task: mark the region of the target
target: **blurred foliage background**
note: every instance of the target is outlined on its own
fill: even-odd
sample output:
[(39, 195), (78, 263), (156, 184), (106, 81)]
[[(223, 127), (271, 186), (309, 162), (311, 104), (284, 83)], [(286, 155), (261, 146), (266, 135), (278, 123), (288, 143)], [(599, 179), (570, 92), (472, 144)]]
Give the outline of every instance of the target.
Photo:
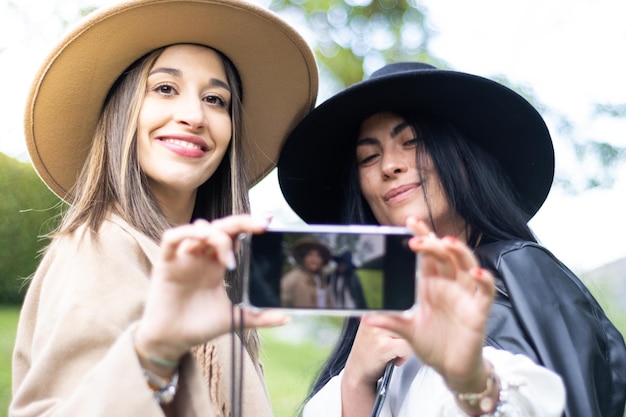
[[(313, 47), (320, 66), (320, 100), (343, 88), (361, 80), (386, 63), (402, 60), (421, 60), (442, 68), (449, 68), (445, 61), (431, 52), (430, 42), (435, 34), (428, 20), (427, 9), (416, 0), (269, 0), (268, 6), (298, 28)], [(0, 154), (0, 191), (4, 196), (0, 202), (0, 243), (4, 249), (0, 254), (0, 303), (20, 303), (21, 296), (12, 292), (24, 285), (22, 279), (32, 273), (37, 263), (37, 252), (47, 241), (38, 237), (46, 234), (54, 225), (54, 216), (58, 214), (60, 202), (36, 177), (30, 165)], [(533, 103), (545, 117), (557, 118), (558, 138), (564, 138), (574, 150), (580, 162), (596, 168), (587, 172), (584, 184), (573, 184), (568, 175), (556, 175), (555, 186), (577, 192), (592, 188), (612, 186), (614, 168), (624, 160), (625, 148), (582, 136), (574, 129), (575, 124), (566, 116), (540, 102), (529, 86), (514, 85), (504, 76), (495, 74), (494, 79), (513, 88)], [(49, 18), (57, 18), (61, 27), (65, 28), (97, 8), (87, 0), (68, 20), (68, 12), (58, 8), (58, 15)], [(596, 103), (596, 116), (626, 118), (626, 103)], [(0, 0), (16, 10), (19, 6), (14, 0)], [(13, 140), (24, 140), (20, 136)], [(22, 19), (28, 18), (17, 13)]]
[(27, 285), (27, 278), (35, 269), (39, 259), (38, 254), (47, 241), (44, 236), (52, 230), (55, 224), (55, 217), (59, 212), (61, 202), (43, 183), (36, 174), (30, 163), (22, 162), (0, 153), (0, 191), (2, 195), (0, 201), (0, 248), (0, 304), (18, 304), (22, 301)]

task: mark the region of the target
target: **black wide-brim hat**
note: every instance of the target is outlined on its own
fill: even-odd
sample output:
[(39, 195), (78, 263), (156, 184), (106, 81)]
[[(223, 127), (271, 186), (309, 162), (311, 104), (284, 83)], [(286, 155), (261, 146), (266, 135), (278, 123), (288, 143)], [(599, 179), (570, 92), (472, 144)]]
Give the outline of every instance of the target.
[(348, 269), (352, 270), (356, 269), (356, 265), (353, 263), (353, 259), (352, 254), (350, 251), (345, 251), (336, 256), (333, 256), (332, 260), (338, 264), (342, 264), (347, 265)]
[(371, 115), (382, 112), (394, 112), (400, 114), (419, 114), (436, 116), (452, 124), (467, 138), (481, 146), (499, 161), (509, 176), (530, 220), (548, 196), (554, 176), (554, 152), (549, 131), (542, 117), (526, 99), (509, 88), (486, 78), (461, 72), (439, 69), (427, 64), (415, 62), (389, 64), (374, 73), (370, 78), (345, 89), (320, 105), (308, 114), (291, 133), (282, 149), (278, 164), (278, 178), (280, 187), (288, 204), (307, 223), (335, 224), (341, 222), (341, 210), (345, 205), (345, 190), (341, 174), (354, 156), (350, 154), (361, 123)]

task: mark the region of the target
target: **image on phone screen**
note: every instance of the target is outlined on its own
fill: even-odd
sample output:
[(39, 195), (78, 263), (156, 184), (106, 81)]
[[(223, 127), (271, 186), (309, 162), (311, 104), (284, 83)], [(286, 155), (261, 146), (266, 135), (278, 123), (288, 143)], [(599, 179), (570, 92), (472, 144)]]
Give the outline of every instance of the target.
[(248, 236), (246, 240), (249, 261), (245, 279), (245, 298), (247, 303), (257, 308), (283, 308), (299, 310), (320, 310), (343, 312), (378, 310), (401, 311), (408, 310), (415, 304), (417, 255), (407, 246), (411, 236), (404, 228), (385, 228), (375, 227), (351, 228), (331, 227), (326, 229), (310, 226), (305, 230), (269, 230), (265, 233)]

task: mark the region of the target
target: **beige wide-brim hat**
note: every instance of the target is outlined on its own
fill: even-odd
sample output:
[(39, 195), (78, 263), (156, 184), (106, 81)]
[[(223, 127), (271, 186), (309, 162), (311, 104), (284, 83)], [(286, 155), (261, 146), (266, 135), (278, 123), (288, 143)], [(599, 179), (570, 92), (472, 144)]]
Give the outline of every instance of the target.
[(296, 262), (300, 265), (304, 264), (304, 259), (309, 250), (314, 249), (318, 251), (323, 260), (323, 263), (326, 264), (330, 261), (331, 257), (331, 253), (329, 248), (325, 245), (320, 242), (316, 239), (311, 237), (306, 237), (298, 240), (292, 244), (291, 252)]
[(275, 166), (284, 139), (296, 124), (314, 105), (318, 87), (318, 74), (315, 58), (309, 46), (294, 29), (269, 10), (245, 2), (233, 0), (133, 0), (94, 12), (63, 38), (48, 56), (38, 72), (30, 91), (25, 114), (25, 136), (31, 160), (38, 174), (53, 192), (64, 199), (68, 196), (86, 159), (101, 110), (109, 89), (124, 70), (140, 57), (159, 47), (181, 43), (206, 45), (222, 52), (233, 62), (241, 78), (243, 93), (244, 131), (251, 139), (252, 149), (248, 150), (252, 164), (249, 171), (252, 187)]

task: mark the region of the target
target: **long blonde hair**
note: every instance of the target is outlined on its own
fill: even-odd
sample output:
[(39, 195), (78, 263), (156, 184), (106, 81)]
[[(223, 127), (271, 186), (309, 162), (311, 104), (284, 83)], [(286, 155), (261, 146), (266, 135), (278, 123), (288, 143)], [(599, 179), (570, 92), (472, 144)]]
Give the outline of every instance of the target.
[[(105, 102), (93, 139), (88, 157), (68, 198), (69, 205), (55, 234), (59, 235), (72, 233), (84, 225), (95, 233), (109, 214), (113, 212), (125, 219), (132, 226), (158, 243), (163, 232), (172, 225), (167, 219), (150, 190), (145, 173), (141, 170), (137, 154), (137, 138), (138, 116), (145, 96), (148, 75), (155, 62), (166, 47), (151, 52), (138, 60), (122, 73), (110, 90)], [(233, 214), (250, 213), (247, 189), (249, 181), (245, 151), (249, 147), (242, 123), (243, 115), (241, 83), (235, 67), (226, 56), (216, 50), (221, 58), (231, 90), (231, 111), (232, 137), (226, 153), (215, 173), (198, 189), (192, 219), (203, 218), (211, 220)], [(226, 280), (231, 300), (238, 302), (241, 296), (241, 267), (237, 271), (227, 273)], [(255, 331), (244, 331), (242, 338), (253, 359), (258, 359), (258, 337)]]

